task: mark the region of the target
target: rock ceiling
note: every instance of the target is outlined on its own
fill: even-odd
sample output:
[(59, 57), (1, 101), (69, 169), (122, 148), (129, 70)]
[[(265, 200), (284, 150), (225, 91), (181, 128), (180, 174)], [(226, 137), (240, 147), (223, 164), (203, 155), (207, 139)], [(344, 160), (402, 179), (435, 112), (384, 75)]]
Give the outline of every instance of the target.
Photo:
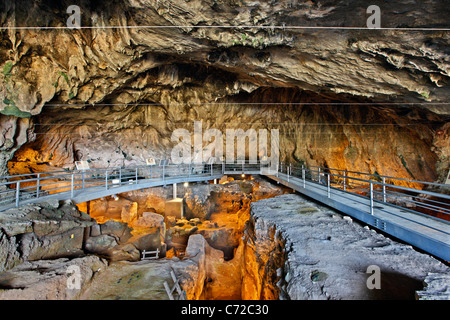
[[(329, 136), (329, 140), (298, 137), (285, 139), (286, 158), (316, 164), (342, 166), (406, 176), (408, 170), (416, 173), (416, 178), (433, 179), (444, 174), (449, 152), (448, 140), (449, 90), (450, 62), (448, 21), (449, 7), (442, 1), (396, 1), (381, 7), (381, 26), (387, 28), (416, 28), (424, 30), (366, 30), (367, 10), (372, 1), (265, 1), (221, 0), (161, 1), (144, 0), (80, 2), (82, 29), (65, 29), (70, 1), (5, 1), (0, 3), (0, 25), (7, 28), (0, 31), (0, 59), (2, 70), (0, 77), (1, 125), (1, 172), (5, 172), (5, 163), (14, 156), (36, 162), (56, 161), (55, 166), (64, 166), (83, 155), (96, 159), (104, 152), (125, 154), (139, 163), (136, 149), (150, 146), (158, 156), (171, 144), (163, 141), (181, 123), (198, 119), (217, 122), (222, 126), (239, 116), (242, 124), (270, 118), (283, 123), (315, 120), (334, 123), (357, 123), (366, 108), (371, 122), (379, 118), (392, 124), (409, 122), (397, 130), (396, 125), (389, 131), (392, 139), (376, 144), (385, 131), (381, 128), (369, 141), (354, 127), (336, 132), (325, 126), (321, 134)], [(335, 108), (315, 108), (308, 119), (307, 109), (292, 106), (305, 101), (363, 103), (377, 105), (352, 111)], [(246, 112), (239, 107), (241, 101), (263, 103), (262, 96), (278, 106)], [(106, 147), (95, 150), (87, 147), (92, 131), (105, 132), (98, 141)], [(213, 108), (215, 102), (237, 103), (232, 107)], [(136, 135), (146, 136), (145, 142), (129, 145)], [(384, 150), (392, 160), (375, 159)], [(114, 154), (108, 163), (125, 164)], [(51, 27), (47, 29), (16, 29), (16, 27)], [(292, 26), (331, 27), (306, 29)], [(60, 125), (54, 128), (49, 126), (53, 119)], [(75, 132), (63, 123), (78, 126)], [(51, 132), (60, 140), (49, 139)], [(139, 107), (158, 104), (158, 108)], [(30, 149), (40, 154), (30, 156)], [(26, 143), (31, 146), (18, 150)], [(294, 127), (293, 131), (307, 132)], [(412, 163), (404, 165), (405, 158)]]

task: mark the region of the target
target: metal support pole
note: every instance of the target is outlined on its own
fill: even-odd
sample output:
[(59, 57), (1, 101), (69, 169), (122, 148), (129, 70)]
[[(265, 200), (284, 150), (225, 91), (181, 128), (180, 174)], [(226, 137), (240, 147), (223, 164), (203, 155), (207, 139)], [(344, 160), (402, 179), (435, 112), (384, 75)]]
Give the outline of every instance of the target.
[(85, 173), (86, 172), (82, 171), (82, 187), (84, 190), (85, 186)]
[(177, 185), (175, 182), (173, 185), (173, 199), (176, 199), (177, 197)]
[(19, 207), (20, 191), (20, 181), (18, 181), (16, 185), (16, 207)]
[(138, 169), (136, 166), (135, 171), (135, 179), (137, 185), (138, 183)]
[(305, 175), (306, 177), (305, 170), (302, 166), (302, 172), (303, 184), (303, 188), (306, 188), (306, 184), (305, 177), (306, 179)]
[(370, 182), (370, 214), (373, 215), (373, 184), (374, 183)]
[(37, 177), (36, 192), (36, 198), (39, 198), (40, 184), (40, 173), (38, 173)]
[(383, 177), (383, 202), (386, 202), (386, 188), (385, 181), (385, 177)]
[(108, 171), (105, 171), (105, 189), (108, 190)]
[(213, 176), (213, 164), (210, 164), (210, 175)]
[(320, 171), (321, 171), (319, 166), (318, 171), (318, 182), (320, 185)]
[(164, 182), (165, 178), (165, 166), (163, 163), (162, 174), (162, 179)]
[(122, 179), (122, 168), (119, 168), (119, 187), (121, 185)]
[(343, 174), (343, 178), (344, 176), (343, 181), (343, 190), (346, 191), (346, 172), (344, 169)]
[(72, 173), (71, 176), (71, 198), (75, 197), (74, 196), (74, 173)]
[(330, 197), (330, 190), (331, 192), (330, 187), (330, 176), (331, 175), (327, 174), (327, 195), (329, 199)]

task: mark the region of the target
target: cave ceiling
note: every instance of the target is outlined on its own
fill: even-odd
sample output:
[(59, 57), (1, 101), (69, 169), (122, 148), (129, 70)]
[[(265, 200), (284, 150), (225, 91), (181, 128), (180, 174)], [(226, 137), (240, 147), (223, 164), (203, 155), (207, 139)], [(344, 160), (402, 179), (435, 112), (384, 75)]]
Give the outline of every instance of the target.
[[(435, 112), (450, 113), (445, 105), (450, 95), (448, 88), (450, 64), (448, 31), (365, 30), (370, 1), (196, 1), (148, 1), (83, 1), (79, 2), (81, 22), (82, 29), (52, 29), (65, 26), (69, 16), (65, 10), (71, 5), (70, 1), (2, 1), (0, 23), (6, 27), (43, 26), (51, 29), (9, 29), (1, 31), (0, 57), (4, 71), (1, 83), (0, 97), (3, 102), (7, 99), (24, 113), (39, 114), (46, 103), (55, 102), (74, 105), (78, 104), (160, 102), (160, 92), (169, 87), (187, 86), (191, 89), (201, 82), (212, 87), (217, 86), (222, 90), (213, 89), (208, 98), (215, 99), (262, 87), (293, 87), (320, 93), (346, 94), (356, 98), (362, 97), (384, 102), (435, 103), (427, 106)], [(382, 28), (448, 28), (448, 7), (444, 1), (392, 1), (381, 8)], [(325, 26), (333, 29), (296, 29), (291, 26)], [(186, 69), (195, 68), (197, 72), (187, 72), (190, 77), (185, 77)], [(362, 28), (347, 30), (338, 28), (348, 26)]]
[[(260, 123), (268, 119), (280, 123), (309, 121), (337, 123), (355, 123), (382, 119), (391, 125), (410, 121), (398, 130), (378, 131), (370, 137), (375, 141), (388, 132), (396, 142), (387, 148), (387, 155), (395, 157), (384, 164), (374, 158), (387, 145), (369, 146), (373, 141), (361, 142), (364, 136), (357, 137), (343, 126), (337, 131), (325, 129), (316, 136), (335, 134), (327, 140), (305, 136), (311, 129), (304, 129), (301, 144), (296, 136), (285, 142), (287, 158), (320, 164), (355, 166), (359, 169), (372, 171), (391, 166), (407, 171), (401, 159), (409, 155), (419, 178), (436, 179), (436, 164), (441, 176), (448, 158), (448, 139), (435, 135), (438, 130), (448, 132), (450, 66), (448, 4), (443, 1), (392, 1), (381, 4), (381, 29), (367, 29), (368, 9), (373, 1), (315, 1), (177, 0), (79, 1), (81, 29), (67, 29), (70, 1), (6, 0), (0, 4), (0, 55), (2, 72), (0, 76), (1, 128), (1, 172), (12, 157), (46, 163), (52, 160), (61, 166), (87, 155), (94, 159), (101, 158), (101, 153), (112, 150), (124, 159), (110, 159), (114, 165), (123, 165), (144, 147), (151, 146), (159, 156), (170, 146), (169, 135), (181, 123), (201, 119), (206, 127), (223, 126), (239, 118), (240, 123)], [(107, 146), (101, 150), (88, 150), (94, 131), (103, 133), (97, 142)], [(358, 104), (357, 111), (332, 108), (335, 102)], [(319, 104), (314, 111), (294, 106), (304, 102), (329, 104), (329, 109)], [(239, 104), (260, 104), (260, 109), (246, 112), (239, 109)], [(69, 136), (56, 142), (55, 138), (42, 140), (52, 134), (61, 136), (62, 129)], [(53, 122), (72, 124), (71, 129), (47, 126)], [(21, 147), (27, 144), (41, 154), (33, 156)], [(133, 147), (128, 142), (137, 136), (147, 137)], [(302, 132), (297, 126), (287, 130)], [(360, 134), (368, 130), (351, 129)], [(263, 106), (265, 102), (273, 103), (272, 107)], [(223, 103), (220, 109), (213, 103)], [(412, 139), (405, 143), (405, 135)], [(237, 103), (228, 108), (226, 103)]]

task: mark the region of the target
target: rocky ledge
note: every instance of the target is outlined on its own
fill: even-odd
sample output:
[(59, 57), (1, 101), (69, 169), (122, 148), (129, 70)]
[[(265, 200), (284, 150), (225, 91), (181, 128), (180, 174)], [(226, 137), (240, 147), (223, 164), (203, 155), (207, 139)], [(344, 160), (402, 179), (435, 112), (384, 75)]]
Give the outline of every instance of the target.
[[(251, 216), (250, 221), (253, 227), (248, 230), (258, 251), (274, 242), (285, 243), (283, 253), (276, 258), (285, 262), (279, 267), (272, 279), (276, 284), (280, 299), (411, 299), (441, 299), (449, 296), (449, 280), (446, 276), (450, 271), (449, 267), (437, 259), (417, 251), (411, 246), (396, 242), (357, 222), (328, 208), (314, 204), (299, 195), (291, 194), (263, 200), (251, 204)], [(375, 280), (375, 273), (368, 266), (380, 267), (380, 289), (369, 289)], [(424, 279), (427, 285), (424, 290)]]

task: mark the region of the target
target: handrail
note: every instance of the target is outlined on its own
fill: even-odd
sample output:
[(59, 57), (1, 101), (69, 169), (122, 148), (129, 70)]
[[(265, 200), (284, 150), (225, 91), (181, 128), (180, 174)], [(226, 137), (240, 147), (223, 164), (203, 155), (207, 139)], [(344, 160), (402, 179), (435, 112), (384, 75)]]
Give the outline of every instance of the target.
[(316, 166), (308, 166), (311, 168), (320, 168), (326, 170), (340, 171), (344, 171), (348, 173), (353, 173), (363, 175), (367, 175), (377, 178), (375, 179), (381, 178), (397, 180), (409, 182), (426, 184), (431, 185), (442, 187), (450, 187), (449, 185), (439, 183), (431, 182), (416, 180), (402, 178), (389, 176), (382, 175), (369, 173), (365, 173), (356, 171), (352, 171), (343, 169), (339, 169), (331, 168)]
[[(374, 208), (374, 202), (378, 201), (392, 205), (404, 204), (400, 207), (410, 210), (411, 205), (415, 208), (415, 212), (422, 214), (433, 214), (440, 219), (450, 220), (450, 202), (446, 203), (450, 198), (449, 194), (442, 193), (420, 189), (416, 189), (393, 184), (395, 178), (364, 173), (353, 171), (351, 172), (371, 176), (377, 179), (370, 180), (349, 176), (348, 171), (341, 169), (334, 169), (312, 166), (312, 169), (289, 164), (288, 165), (281, 163), (279, 172), (286, 173), (288, 182), (291, 177), (301, 177), (303, 180), (304, 188), (306, 180), (319, 184), (326, 185), (328, 198), (332, 189), (342, 189), (369, 200), (370, 214), (373, 214)], [(448, 185), (433, 183), (427, 183), (446, 188), (450, 188)], [(408, 181), (424, 185), (428, 182), (409, 180)], [(343, 174), (335, 174), (330, 171), (339, 171)], [(398, 180), (408, 180), (406, 179), (398, 178)], [(363, 194), (359, 194), (351, 191), (359, 192)], [(384, 182), (379, 182), (380, 178)], [(307, 174), (310, 177), (306, 178)], [(428, 199), (432, 197), (435, 199)]]
[[(0, 183), (0, 201), (0, 206), (15, 203), (15, 206), (19, 206), (22, 200), (37, 200), (43, 196), (56, 193), (70, 193), (72, 199), (75, 190), (85, 189), (104, 186), (106, 191), (112, 187), (120, 186), (132, 183), (133, 184), (155, 180), (164, 181), (172, 177), (190, 177), (201, 176), (206, 178), (213, 175), (222, 174), (223, 169), (221, 164), (205, 164), (185, 164), (141, 165), (129, 167), (119, 167), (95, 168), (84, 170), (62, 171), (47, 173), (48, 172), (8, 176), (11, 180)], [(16, 179), (19, 177), (26, 177), (26, 179)], [(29, 179), (30, 175), (37, 176)], [(8, 177), (0, 177), (4, 180)]]
[[(201, 163), (197, 164), (139, 165), (127, 167), (111, 167), (69, 171), (65, 170), (0, 177), (0, 180), (10, 178), (10, 181), (2, 182), (0, 184), (0, 206), (14, 202), (17, 207), (23, 199), (36, 200), (45, 195), (70, 192), (72, 198), (76, 190), (103, 187), (107, 190), (113, 187), (159, 180), (164, 181), (171, 177), (188, 177), (222, 175), (226, 172), (254, 172), (259, 169), (261, 173), (266, 164), (238, 162), (239, 163), (217, 163), (211, 164)], [(276, 171), (282, 173), (286, 172), (289, 177), (300, 177), (305, 181), (310, 181), (327, 186), (327, 194), (331, 193), (332, 189), (341, 189), (370, 200), (372, 213), (374, 200), (392, 204), (399, 202), (412, 205), (437, 213), (447, 215), (450, 207), (445, 201), (450, 199), (450, 195), (442, 193), (396, 185), (392, 183), (394, 179), (423, 184), (428, 184), (448, 188), (448, 185), (391, 177), (351, 171), (313, 166), (309, 168), (288, 164), (280, 163)], [(349, 176), (348, 173), (354, 173), (375, 177), (377, 180), (370, 180)], [(424, 198), (424, 196), (434, 197), (435, 199)], [(340, 171), (334, 174), (330, 171)], [(29, 179), (30, 175), (37, 176)], [(16, 179), (21, 177), (27, 177), (24, 179)], [(306, 175), (310, 176), (306, 180)], [(357, 191), (361, 194), (351, 191)]]

